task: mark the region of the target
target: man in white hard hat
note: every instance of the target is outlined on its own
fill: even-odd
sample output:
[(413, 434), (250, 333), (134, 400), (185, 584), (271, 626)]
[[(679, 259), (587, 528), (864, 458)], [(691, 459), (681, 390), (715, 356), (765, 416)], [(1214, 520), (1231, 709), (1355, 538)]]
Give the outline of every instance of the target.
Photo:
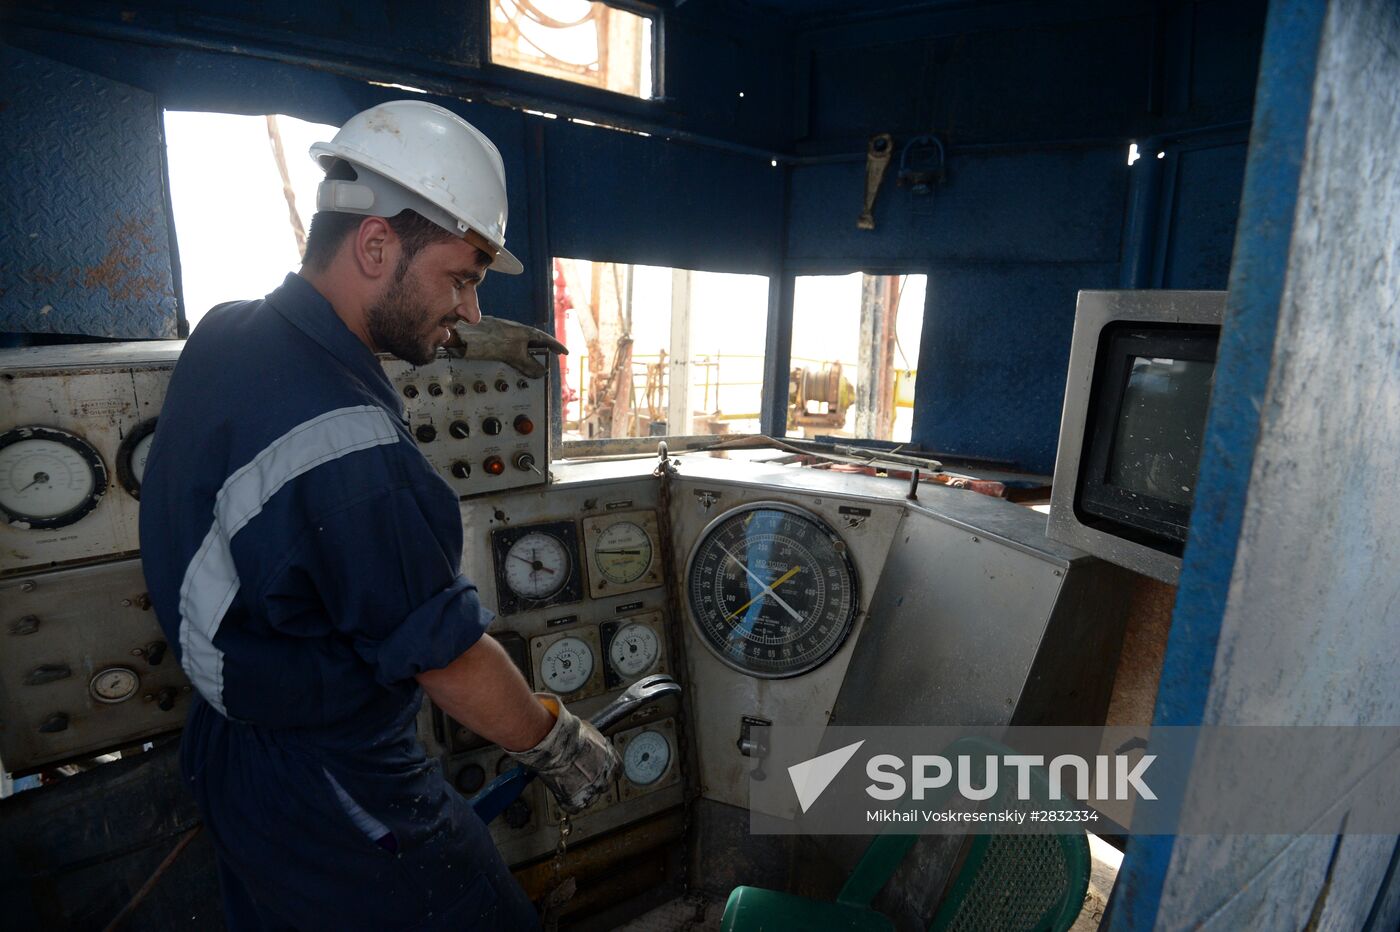
[(481, 321), (476, 289), (489, 268), (514, 275), (522, 267), (504, 246), (507, 210), (503, 163), (490, 140), (452, 112), (419, 100), (381, 104), (350, 119), (332, 141), (311, 149), (325, 171), (302, 269), (264, 299), (223, 305), (208, 313), (189, 341), (173, 374), (144, 477), (140, 527), (144, 568), (156, 613), (197, 693), (182, 740), (182, 768), (217, 849), (227, 924), (233, 929), (385, 928), (526, 929), (537, 924), (535, 912), (501, 860), (486, 829), (416, 740), (415, 723), (423, 692), (452, 717), (535, 768), (566, 810), (580, 811), (605, 787), (618, 761), (609, 743), (553, 696), (535, 695), (486, 628), (492, 617), (460, 570), (463, 535), (455, 495), (421, 455), (375, 353), (386, 352), (421, 365), (452, 340), (454, 325)]

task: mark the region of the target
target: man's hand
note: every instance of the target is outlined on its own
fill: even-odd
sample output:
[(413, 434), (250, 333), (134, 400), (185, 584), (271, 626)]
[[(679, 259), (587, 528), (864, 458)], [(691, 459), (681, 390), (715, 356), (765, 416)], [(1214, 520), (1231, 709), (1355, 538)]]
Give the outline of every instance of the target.
[(528, 750), (508, 752), (515, 760), (536, 771), (552, 792), (562, 809), (569, 813), (580, 812), (605, 790), (619, 763), (619, 757), (609, 741), (589, 723), (577, 717), (553, 693), (534, 694), (541, 705), (555, 714), (555, 725), (542, 741)]
[(543, 348), (555, 353), (568, 355), (568, 348), (552, 336), (534, 327), (494, 317), (483, 316), (478, 324), (472, 325), (459, 322), (454, 327), (454, 340), (446, 345), (447, 353), (458, 358), (490, 359), (507, 363), (528, 378), (539, 378), (547, 369), (530, 352), (531, 348)]

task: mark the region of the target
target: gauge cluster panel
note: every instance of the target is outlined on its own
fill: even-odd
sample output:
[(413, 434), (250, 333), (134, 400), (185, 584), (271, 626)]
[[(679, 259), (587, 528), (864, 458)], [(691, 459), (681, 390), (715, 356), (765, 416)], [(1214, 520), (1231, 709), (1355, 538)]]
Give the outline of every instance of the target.
[(94, 561), (137, 552), (140, 484), (154, 427), (182, 342), (43, 347), (0, 351), (0, 577), (71, 563)]
[[(391, 357), (380, 357), (385, 371), (402, 399), (410, 430), (424, 455), (460, 498), (546, 483), (549, 463), (548, 377), (528, 378), (509, 365), (493, 360), (464, 359), (441, 355), (429, 365), (417, 367)], [(535, 356), (542, 366), (548, 361), (543, 351)]]
[(95, 754), (181, 728), (192, 691), (152, 612), (138, 559), (129, 559), (0, 580), (0, 642), (0, 709), (4, 709), (0, 740), (0, 762), (10, 772), (23, 772), (82, 756)]
[[(675, 673), (676, 623), (667, 586), (668, 543), (662, 536), (657, 484), (650, 474), (650, 464), (622, 463), (602, 468), (619, 472), (616, 480), (576, 483), (558, 478), (544, 489), (519, 489), (504, 495), (465, 499), (460, 506), (467, 537), (462, 571), (479, 584), (482, 603), (499, 611), (490, 631), (499, 639), (527, 647), (526, 679), (533, 690), (558, 694), (575, 714), (587, 719), (639, 678), (656, 672)], [(583, 812), (570, 816), (571, 845), (679, 806), (684, 798), (682, 730), (676, 725), (681, 703), (673, 698), (643, 709), (619, 727), (626, 733), (656, 722), (671, 753), (669, 767), (657, 780), (645, 772), (666, 750), (648, 746), (649, 737), (633, 752), (637, 784), (618, 776), (611, 788)], [(560, 810), (547, 793), (542, 795), (535, 830), (491, 827), (509, 862), (546, 855), (558, 845)], [(443, 732), (454, 737), (440, 749), (449, 774), (463, 761), (491, 751), (448, 721)], [(471, 786), (475, 769), (465, 779)]]

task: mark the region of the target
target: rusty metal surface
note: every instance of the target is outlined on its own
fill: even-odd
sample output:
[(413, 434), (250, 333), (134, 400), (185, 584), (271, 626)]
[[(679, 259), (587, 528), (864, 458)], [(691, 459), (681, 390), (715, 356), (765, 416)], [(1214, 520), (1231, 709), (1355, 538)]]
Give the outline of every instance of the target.
[(177, 306), (171, 266), (171, 243), (165, 199), (160, 111), (152, 94), (5, 45), (0, 47), (0, 211), (6, 220), (0, 226), (0, 331), (78, 334), (112, 338), (176, 338)]

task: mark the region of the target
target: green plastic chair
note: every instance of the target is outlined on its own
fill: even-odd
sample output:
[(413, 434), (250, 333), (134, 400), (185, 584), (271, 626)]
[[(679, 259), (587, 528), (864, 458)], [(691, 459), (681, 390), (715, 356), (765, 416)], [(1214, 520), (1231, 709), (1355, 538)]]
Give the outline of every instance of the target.
[[(1087, 837), (1081, 832), (1074, 834), (1015, 835), (975, 835), (962, 866), (928, 928), (932, 932), (1066, 932), (1081, 910), (1091, 870)], [(917, 835), (879, 835), (872, 842), (832, 903), (755, 887), (738, 886), (729, 897), (721, 924), (722, 932), (780, 932), (786, 930), (894, 932), (893, 922), (870, 905), (917, 840)], [(948, 753), (1005, 753), (1010, 750), (981, 739), (961, 739)], [(1043, 773), (1032, 771), (1033, 802), (1025, 804), (1037, 808), (1060, 808), (1050, 803)]]

